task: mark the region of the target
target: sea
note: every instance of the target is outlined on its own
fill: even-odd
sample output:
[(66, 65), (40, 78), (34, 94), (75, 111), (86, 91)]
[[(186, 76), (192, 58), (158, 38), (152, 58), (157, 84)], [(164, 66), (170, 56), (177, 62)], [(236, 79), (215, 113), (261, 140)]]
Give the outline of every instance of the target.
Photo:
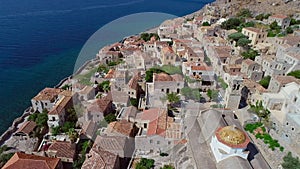
[[(30, 99), (36, 95), (39, 91), (46, 87), (53, 87), (63, 78), (70, 75), (82, 64), (87, 60), (94, 58), (98, 50), (105, 45), (121, 40), (123, 37), (138, 33), (157, 26), (164, 20), (177, 16), (183, 16), (201, 9), (204, 5), (214, 0), (101, 0), (0, 0), (0, 135), (11, 125), (13, 120), (21, 115), (26, 108), (30, 106)], [(95, 42), (94, 45), (85, 45), (90, 43), (85, 42)], [(97, 32), (97, 36), (93, 36)]]

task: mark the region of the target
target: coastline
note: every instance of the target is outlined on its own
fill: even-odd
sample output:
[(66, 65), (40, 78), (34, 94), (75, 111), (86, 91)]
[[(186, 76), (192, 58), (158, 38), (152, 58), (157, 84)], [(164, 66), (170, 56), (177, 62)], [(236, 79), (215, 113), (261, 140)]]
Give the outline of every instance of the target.
[[(27, 117), (32, 113), (31, 111), (32, 107), (30, 106), (26, 109), (25, 109), (22, 115), (14, 119), (10, 127), (7, 128), (3, 134), (1, 134), (0, 139), (0, 146), (3, 146), (19, 128), (25, 121), (26, 117)], [(84, 69), (90, 65), (88, 64), (94, 63), (98, 61), (97, 58), (93, 58), (93, 59), (88, 60), (82, 65), (72, 74), (60, 80), (57, 85), (54, 86), (54, 88), (59, 88), (63, 86), (65, 82), (76, 75), (80, 74)], [(146, 29), (145, 31), (134, 34), (137, 35), (142, 33), (145, 32), (149, 33), (154, 32), (156, 32), (158, 29), (159, 25)], [(202, 7), (202, 8), (192, 13), (182, 16), (183, 18), (190, 17), (197, 14), (202, 13), (205, 6)], [(206, 4), (216, 3), (216, 1), (213, 2), (209, 3)], [(130, 37), (129, 36), (122, 38), (124, 39), (128, 37)], [(175, 18), (174, 18), (170, 20), (177, 19)], [(103, 47), (99, 49), (100, 51)], [(108, 45), (110, 44), (105, 44)]]

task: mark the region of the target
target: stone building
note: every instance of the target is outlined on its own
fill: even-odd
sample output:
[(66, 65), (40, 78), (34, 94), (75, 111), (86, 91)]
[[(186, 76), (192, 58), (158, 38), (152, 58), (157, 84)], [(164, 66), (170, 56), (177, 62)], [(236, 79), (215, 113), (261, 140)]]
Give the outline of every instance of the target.
[(254, 61), (250, 60), (251, 59), (247, 59), (242, 61), (241, 69), (241, 73), (247, 74), (245, 75), (250, 79), (254, 81), (258, 81), (262, 79), (263, 75), (263, 72), (261, 70), (261, 65), (260, 65)]
[(241, 98), (241, 91), (243, 87), (243, 78), (239, 76), (236, 76), (229, 79), (229, 85), (226, 89), (225, 94), (225, 104), (226, 108), (235, 109), (239, 108), (239, 106)]
[(269, 16), (268, 21), (269, 25), (270, 24), (274, 22), (277, 22), (278, 26), (281, 26), (282, 29), (287, 29), (285, 28), (289, 27), (291, 19), (287, 16), (282, 14), (277, 14)]
[(265, 30), (252, 27), (247, 27), (242, 29), (242, 32), (244, 35), (249, 37), (249, 40), (251, 40), (251, 43), (249, 43), (253, 46), (257, 45), (259, 43), (263, 43), (264, 41), (267, 37), (267, 32)]

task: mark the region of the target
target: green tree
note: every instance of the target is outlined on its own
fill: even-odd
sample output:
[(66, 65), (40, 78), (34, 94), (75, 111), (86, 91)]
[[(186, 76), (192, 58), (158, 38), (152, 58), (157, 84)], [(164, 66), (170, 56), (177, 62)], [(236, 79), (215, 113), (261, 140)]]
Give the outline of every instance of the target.
[(259, 52), (258, 51), (253, 49), (250, 49), (244, 52), (242, 52), (242, 54), (240, 55), (242, 55), (244, 59), (248, 59), (248, 58), (252, 60), (255, 60), (255, 57), (259, 55)]
[(155, 161), (152, 159), (141, 158), (143, 159), (139, 160), (141, 161), (137, 163), (135, 167), (135, 169), (152, 169), (154, 166)]
[(113, 114), (111, 113), (107, 115), (104, 117), (105, 120), (108, 124), (114, 121), (116, 121), (116, 116)]
[(258, 20), (262, 21), (264, 18), (264, 14), (260, 14), (256, 16), (255, 19)]
[(173, 92), (168, 94), (167, 95), (167, 99), (171, 105), (172, 105), (179, 102), (180, 100), (180, 98), (178, 94)]
[(251, 43), (251, 39), (250, 41), (248, 38), (242, 38), (237, 41), (237, 46), (244, 47), (245, 48), (249, 47), (249, 43)]
[(242, 22), (239, 18), (231, 18), (221, 24), (221, 28), (224, 29), (228, 30), (232, 29), (236, 29)]
[(300, 70), (295, 70), (297, 71), (293, 71), (289, 73), (288, 72), (288, 76), (292, 76), (298, 79), (300, 79)]
[(71, 142), (74, 143), (77, 139), (79, 136), (77, 132), (76, 132), (74, 128), (70, 128), (68, 132), (67, 133)]
[(102, 91), (106, 92), (110, 90), (110, 81), (106, 80), (106, 81), (101, 82), (103, 83), (98, 84), (98, 88)]
[(185, 87), (181, 89), (181, 93), (184, 97), (185, 95), (185, 98), (194, 100), (199, 101), (201, 99), (201, 95), (199, 89), (192, 89), (188, 87)]
[(39, 113), (35, 121), (38, 127), (42, 127), (47, 126), (48, 117), (48, 113), (44, 111), (43, 113)]
[(300, 24), (300, 20), (297, 20), (293, 18), (291, 18), (290, 25), (295, 25)]
[(264, 108), (262, 102), (263, 101), (257, 101), (255, 105), (251, 105), (250, 107), (250, 111), (255, 113), (255, 114), (261, 119), (259, 120), (264, 119), (265, 122), (269, 121), (270, 111)]
[(176, 168), (171, 165), (165, 165), (160, 169), (174, 169)]
[(38, 116), (38, 113), (34, 113), (30, 115), (29, 114), (28, 121), (34, 121), (35, 122)]
[(71, 129), (73, 128), (74, 129), (76, 125), (74, 122), (66, 121), (61, 128), (61, 131), (65, 133), (66, 133)]
[(51, 132), (53, 136), (55, 136), (59, 134), (61, 130), (61, 127), (60, 126), (56, 126), (56, 127), (51, 128)]
[(66, 121), (67, 121), (75, 123), (78, 121), (77, 112), (76, 114), (75, 108), (71, 108), (67, 109), (67, 116)]
[(132, 106), (137, 107), (138, 107), (138, 99), (134, 98), (130, 98), (130, 102)]
[(151, 34), (147, 33), (143, 33), (139, 36), (141, 36), (141, 40), (142, 38), (145, 42), (149, 41), (152, 37), (154, 37), (157, 39), (155, 40), (159, 40), (159, 38), (158, 34), (154, 33), (149, 33)]
[(147, 70), (146, 73), (145, 78), (146, 82), (153, 82), (153, 73), (158, 73), (165, 72), (166, 74), (166, 72), (158, 68), (151, 68)]
[(300, 169), (300, 162), (298, 157), (294, 158), (296, 157), (293, 157), (291, 152), (290, 152), (285, 156), (283, 157), (283, 161), (282, 165), (283, 169)]
[(108, 73), (109, 69), (106, 65), (100, 64), (97, 69), (97, 73), (98, 72)]
[(203, 22), (202, 25), (203, 26), (212, 26), (207, 22)]
[(246, 38), (246, 36), (240, 32), (235, 32), (237, 33), (233, 33), (228, 36), (228, 38), (233, 40), (236, 41), (237, 41), (242, 38)]
[(266, 76), (260, 80), (259, 83), (261, 85), (266, 89), (268, 88), (271, 78), (271, 76)]
[(291, 34), (294, 32), (292, 27), (287, 27), (286, 29), (286, 33)]
[(218, 96), (219, 92), (218, 90), (214, 90), (208, 89), (207, 91), (207, 95), (210, 99), (211, 100), (217, 101)]
[(269, 25), (270, 27), (270, 29), (275, 30), (281, 29), (279, 25), (278, 27), (278, 23), (275, 21), (273, 22)]

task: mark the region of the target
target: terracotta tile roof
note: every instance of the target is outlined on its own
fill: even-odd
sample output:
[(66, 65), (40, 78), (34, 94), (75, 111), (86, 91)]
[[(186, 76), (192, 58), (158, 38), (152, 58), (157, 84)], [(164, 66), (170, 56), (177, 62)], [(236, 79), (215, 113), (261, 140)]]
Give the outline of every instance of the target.
[(231, 50), (232, 50), (230, 46), (214, 46), (213, 49), (213, 51), (214, 49), (219, 58), (227, 58), (231, 56)]
[(111, 90), (112, 98), (113, 102), (122, 103), (127, 103), (129, 99), (129, 97), (127, 93), (126, 92), (118, 91), (113, 90), (112, 92)]
[(263, 29), (260, 29), (252, 27), (245, 27), (247, 28), (243, 28), (243, 29), (253, 32), (259, 33), (263, 32)]
[(137, 73), (132, 77), (128, 83), (128, 85), (131, 89), (138, 90), (139, 84), (138, 83), (141, 79), (141, 75), (139, 71), (138, 73)]
[(274, 80), (275, 79), (283, 85), (293, 82), (295, 82), (299, 84), (300, 84), (299, 80), (300, 82), (300, 80), (292, 76), (274, 76)]
[(68, 104), (72, 101), (72, 97), (63, 96), (56, 104), (53, 108), (53, 109), (48, 112), (49, 115), (61, 114)]
[(246, 59), (245, 61), (244, 59), (242, 63), (249, 65), (255, 64), (256, 62), (250, 59)]
[(3, 167), (2, 169), (55, 169), (60, 163), (60, 159), (56, 158), (52, 158), (39, 156), (26, 154), (18, 152), (13, 155), (13, 156)]
[(179, 74), (173, 74), (175, 75), (171, 75), (171, 76), (173, 80), (174, 81), (179, 82), (183, 81), (183, 76)]
[(97, 124), (94, 122), (90, 120), (86, 122), (85, 121), (82, 127), (82, 128), (81, 134), (83, 134), (87, 136), (93, 137), (97, 129)]
[(146, 120), (153, 121), (157, 119), (159, 115), (160, 108), (151, 108), (147, 110), (144, 110), (141, 114), (141, 120)]
[(37, 126), (35, 122), (31, 121), (28, 121), (24, 123), (17, 131), (17, 133), (22, 132), (20, 133), (24, 133), (28, 135), (32, 132), (33, 132), (36, 126)]
[(54, 100), (59, 94), (60, 93), (64, 90), (63, 89), (55, 88), (46, 88), (44, 89), (37, 94), (39, 95), (37, 95), (32, 99), (37, 100), (47, 100), (54, 101)]
[(70, 90), (64, 90), (60, 93), (58, 94), (61, 96), (72, 97), (73, 96), (73, 92)]
[(243, 83), (248, 89), (253, 89), (257, 90), (261, 93), (267, 92), (267, 89), (266, 89), (258, 83), (253, 81), (249, 79), (245, 79), (244, 78)]
[(155, 73), (153, 74), (154, 78), (154, 81), (174, 81), (174, 79), (172, 78), (173, 77), (165, 73), (158, 73), (160, 74)]
[(57, 159), (58, 158), (65, 158), (74, 159), (76, 149), (75, 151), (75, 145), (73, 145), (74, 143), (73, 144), (69, 142), (57, 141), (56, 141), (52, 143), (48, 149), (48, 151), (52, 151), (56, 152)]
[(159, 135), (163, 137), (165, 136), (165, 134), (167, 126), (167, 110), (165, 109), (160, 109), (160, 110), (157, 115), (156, 118), (151, 121), (151, 119), (148, 126), (147, 133), (148, 136), (155, 135)]
[(125, 120), (120, 120), (122, 121), (118, 121), (112, 122), (110, 123), (107, 128), (107, 132), (112, 133), (116, 132), (128, 137), (132, 136), (132, 133), (134, 129), (134, 124)]
[(209, 69), (208, 67), (204, 66), (191, 66), (191, 70), (200, 70), (205, 71)]
[(87, 107), (88, 112), (99, 112), (103, 113), (110, 105), (112, 101), (111, 100), (108, 96), (106, 96), (104, 97), (99, 99), (95, 99), (97, 100), (95, 101)]
[[(98, 149), (102, 149), (102, 150), (117, 154), (117, 152), (121, 152), (124, 151), (126, 144), (126, 142), (127, 138), (123, 136), (102, 136), (98, 135), (94, 143), (94, 147)], [(120, 156), (122, 155), (120, 154), (119, 154)]]
[(110, 69), (109, 71), (104, 78), (106, 79), (110, 79), (114, 77), (115, 73), (115, 70), (114, 69)]
[(169, 46), (165, 46), (162, 48), (162, 52), (166, 54), (170, 54), (174, 53), (173, 49)]
[(93, 147), (92, 149), (87, 156), (81, 168), (84, 169), (115, 169), (117, 165), (116, 164), (118, 160), (118, 156), (116, 154), (106, 151), (105, 151), (100, 148)]
[(288, 16), (281, 14), (276, 14), (269, 17), (274, 18), (284, 19), (289, 17)]

